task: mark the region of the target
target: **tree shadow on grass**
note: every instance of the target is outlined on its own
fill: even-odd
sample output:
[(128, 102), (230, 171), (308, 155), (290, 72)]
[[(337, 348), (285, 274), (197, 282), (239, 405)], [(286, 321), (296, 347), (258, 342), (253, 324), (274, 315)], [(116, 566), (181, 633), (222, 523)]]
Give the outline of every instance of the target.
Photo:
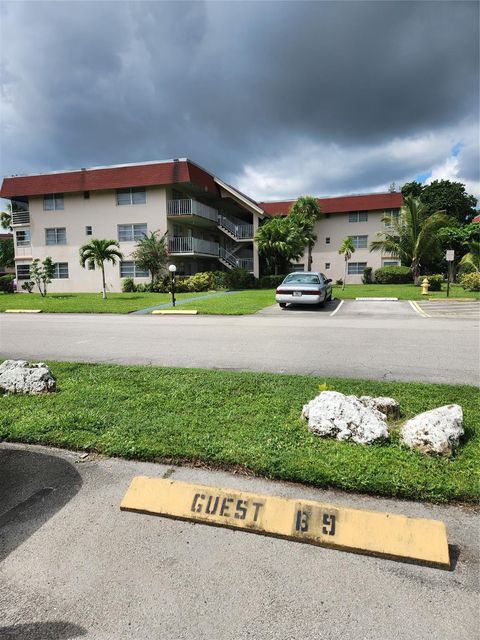
[(80, 489), (82, 482), (79, 474), (71, 463), (59, 457), (32, 451), (0, 448), (0, 562), (2, 561), (70, 500)]

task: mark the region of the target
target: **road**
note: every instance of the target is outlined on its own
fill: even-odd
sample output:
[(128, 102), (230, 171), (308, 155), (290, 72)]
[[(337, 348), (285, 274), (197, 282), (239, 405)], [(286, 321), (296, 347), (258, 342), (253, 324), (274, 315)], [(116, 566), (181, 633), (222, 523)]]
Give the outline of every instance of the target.
[(3, 357), (33, 360), (69, 360), (190, 367), (197, 367), (294, 373), (330, 377), (334, 376), (376, 379), (475, 384), (479, 384), (479, 331), (477, 317), (423, 318), (407, 301), (393, 302), (367, 302), (347, 301), (339, 307), (338, 301), (320, 311), (302, 310), (281, 310), (274, 306), (252, 316), (194, 316), (188, 317), (119, 315), (41, 314), (30, 316), (1, 314), (0, 319), (0, 352)]
[[(80, 637), (86, 640), (340, 640), (471, 640), (478, 635), (478, 581), (479, 559), (478, 512), (456, 506), (442, 506), (376, 498), (187, 467), (171, 468), (162, 465), (113, 459), (82, 458), (77, 454), (42, 447), (0, 444), (0, 575), (0, 638), (7, 640), (60, 640)], [(337, 505), (439, 519), (445, 521), (455, 566), (449, 571), (348, 553), (242, 532), (120, 511), (120, 502), (134, 475), (146, 475), (283, 496), (315, 499)]]

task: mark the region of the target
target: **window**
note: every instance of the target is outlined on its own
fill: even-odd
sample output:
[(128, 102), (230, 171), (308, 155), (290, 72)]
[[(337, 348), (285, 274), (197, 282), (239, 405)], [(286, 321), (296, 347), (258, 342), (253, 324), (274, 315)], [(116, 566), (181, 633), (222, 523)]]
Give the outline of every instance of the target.
[(367, 267), (367, 263), (365, 262), (349, 262), (348, 265), (348, 274), (351, 275), (362, 275), (363, 273), (363, 269)]
[(17, 280), (28, 280), (30, 276), (30, 264), (17, 264), (16, 266), (17, 276)]
[(118, 240), (121, 242), (136, 241), (141, 239), (147, 235), (147, 223), (142, 223), (140, 224), (136, 224), (118, 225)]
[(330, 244), (330, 237), (326, 237), (325, 242), (326, 240), (326, 244)]
[(66, 244), (66, 228), (45, 228), (46, 245), (62, 245)]
[(294, 272), (303, 272), (304, 270), (304, 264), (295, 264), (290, 267), (289, 271), (293, 273)]
[(392, 227), (394, 223), (398, 223), (400, 216), (400, 210), (397, 210), (393, 209), (391, 210), (386, 210), (384, 213), (384, 226), (387, 227)]
[(85, 230), (86, 235), (87, 235), (91, 236), (92, 234), (92, 226), (87, 226), (86, 225)]
[(355, 248), (358, 249), (363, 248), (367, 248), (368, 242), (368, 236), (366, 235), (359, 235), (355, 236), (350, 236), (351, 239)]
[(400, 266), (400, 264), (398, 260), (387, 260), (383, 261), (383, 266), (386, 267), (391, 267)]
[(325, 270), (329, 270), (331, 265), (328, 261), (326, 264), (325, 262)]
[(58, 193), (56, 194), (49, 194), (44, 196), (43, 208), (45, 211), (58, 210), (64, 210), (64, 193)]
[(146, 192), (144, 187), (134, 187), (136, 188), (117, 189), (116, 194), (117, 201), (117, 205), (146, 204)]
[(359, 211), (355, 212), (350, 212), (349, 215), (349, 222), (364, 222), (368, 221), (368, 212), (366, 211)]
[(121, 261), (120, 264), (120, 277), (124, 278), (125, 277), (148, 277), (149, 275), (148, 270), (143, 270), (138, 267), (134, 261)]
[(30, 246), (30, 230), (19, 230), (17, 231), (16, 232), (16, 243), (17, 247), (26, 247)]
[(285, 278), (284, 284), (295, 284), (293, 283), (302, 284), (319, 284), (320, 282), (319, 277), (316, 275), (305, 273), (292, 273)]
[(84, 191), (84, 199), (89, 199), (90, 197), (90, 191)]
[(53, 279), (66, 279), (69, 277), (68, 268), (68, 263), (54, 263), (54, 272), (52, 278)]

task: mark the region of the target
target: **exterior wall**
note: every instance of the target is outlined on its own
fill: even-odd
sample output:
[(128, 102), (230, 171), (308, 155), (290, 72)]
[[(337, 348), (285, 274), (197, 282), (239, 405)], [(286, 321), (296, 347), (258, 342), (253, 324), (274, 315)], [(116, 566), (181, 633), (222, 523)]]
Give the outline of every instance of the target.
[[(312, 270), (321, 272), (334, 281), (344, 278), (345, 263), (344, 257), (337, 252), (346, 236), (367, 235), (367, 249), (357, 249), (349, 262), (366, 262), (374, 271), (382, 266), (385, 260), (395, 260), (386, 256), (382, 256), (381, 252), (370, 252), (369, 247), (371, 242), (377, 239), (377, 233), (385, 228), (381, 218), (385, 215), (383, 211), (369, 211), (367, 222), (349, 222), (349, 213), (335, 213), (317, 222), (315, 230), (318, 239), (312, 253)], [(355, 275), (348, 274), (347, 282), (352, 284), (361, 283), (363, 274)], [(307, 253), (301, 261), (307, 269)], [(330, 238), (330, 244), (326, 243), (326, 238)], [(325, 267), (330, 262), (330, 268)]]
[[(116, 190), (90, 192), (90, 199), (85, 199), (83, 193), (64, 194), (64, 209), (57, 211), (43, 211), (43, 197), (30, 197), (29, 202), (30, 214), (31, 256), (41, 260), (48, 256), (55, 262), (68, 262), (69, 279), (54, 279), (49, 286), (49, 292), (101, 292), (101, 273), (99, 269), (91, 270), (81, 267), (79, 261), (79, 248), (94, 238), (118, 240), (118, 224), (147, 223), (149, 232), (158, 230), (163, 234), (167, 229), (166, 206), (166, 190), (162, 187), (151, 187), (146, 190), (146, 204), (124, 205), (116, 205)], [(121, 291), (120, 265), (105, 264), (105, 269), (107, 288), (111, 291)], [(45, 229), (66, 227), (67, 245), (46, 245)], [(124, 256), (124, 260), (128, 260), (136, 242), (120, 242), (120, 248)], [(21, 264), (31, 262), (22, 257), (22, 250), (18, 249), (16, 263)], [(92, 226), (92, 236), (86, 235), (85, 226)], [(149, 278), (137, 278), (137, 282), (147, 282)], [(23, 281), (19, 280), (19, 291)]]

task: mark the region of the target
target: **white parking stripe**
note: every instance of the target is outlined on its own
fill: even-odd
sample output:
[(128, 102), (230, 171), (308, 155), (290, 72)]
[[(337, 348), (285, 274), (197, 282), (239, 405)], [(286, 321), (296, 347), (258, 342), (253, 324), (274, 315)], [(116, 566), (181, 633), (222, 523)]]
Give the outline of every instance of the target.
[(331, 316), (335, 315), (343, 304), (344, 302), (343, 298), (340, 302), (340, 303), (336, 308), (330, 315)]

